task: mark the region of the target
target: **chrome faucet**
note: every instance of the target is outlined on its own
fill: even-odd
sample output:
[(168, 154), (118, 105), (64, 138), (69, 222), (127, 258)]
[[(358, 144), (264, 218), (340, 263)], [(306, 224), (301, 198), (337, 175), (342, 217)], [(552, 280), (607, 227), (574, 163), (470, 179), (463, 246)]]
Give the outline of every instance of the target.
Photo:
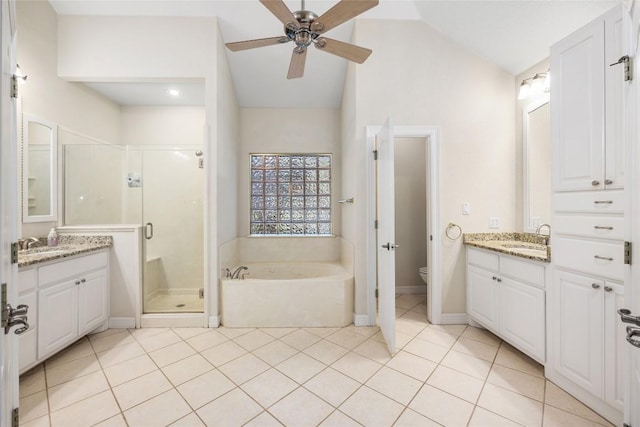
[(239, 279), (240, 277), (240, 273), (243, 271), (248, 270), (248, 267), (244, 266), (239, 266), (232, 272), (230, 278), (233, 279)]
[(536, 234), (541, 234), (541, 230), (543, 227), (547, 227), (549, 236), (551, 232), (551, 228), (549, 224), (543, 223), (538, 226), (536, 230)]
[(25, 250), (30, 249), (37, 245), (40, 241), (38, 238), (34, 237), (30, 237), (28, 238), (23, 238), (18, 240), (18, 245), (21, 250)]

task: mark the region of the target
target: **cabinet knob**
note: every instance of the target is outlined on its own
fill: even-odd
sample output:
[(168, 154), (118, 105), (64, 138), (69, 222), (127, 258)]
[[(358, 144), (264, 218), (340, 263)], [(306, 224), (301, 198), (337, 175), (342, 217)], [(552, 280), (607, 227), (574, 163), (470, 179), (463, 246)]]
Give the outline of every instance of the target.
[(83, 277), (80, 281), (81, 283), (85, 283), (86, 281), (85, 277), (84, 279)]
[(75, 285), (80, 285), (81, 281), (80, 283), (80, 280), (76, 280), (75, 283)]
[(613, 288), (609, 286), (605, 286), (604, 289), (607, 292), (612, 292), (613, 290)]
[(495, 279), (498, 281), (496, 282), (500, 282), (498, 283), (502, 282), (502, 279), (500, 278)]
[(613, 184), (613, 181), (609, 179), (605, 179), (605, 185), (609, 185)]
[(492, 280), (497, 280), (497, 276), (492, 276)]
[(600, 287), (600, 285), (596, 283), (592, 283), (592, 285), (591, 285), (593, 289), (599, 289)]
[(592, 186), (596, 186), (600, 185), (600, 182), (598, 180), (594, 180), (591, 182)]

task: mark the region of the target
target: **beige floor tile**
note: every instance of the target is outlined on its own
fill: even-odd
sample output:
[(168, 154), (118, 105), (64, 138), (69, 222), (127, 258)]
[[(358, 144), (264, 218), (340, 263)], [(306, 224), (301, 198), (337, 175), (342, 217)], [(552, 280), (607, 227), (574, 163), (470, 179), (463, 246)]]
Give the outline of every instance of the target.
[(174, 386), (177, 386), (215, 368), (210, 363), (200, 355), (196, 354), (173, 364), (164, 367), (161, 369)]
[(79, 427), (92, 426), (113, 417), (118, 414), (120, 410), (111, 392), (112, 391), (105, 391), (81, 401), (75, 403), (60, 410), (51, 413), (51, 427)]
[(177, 389), (190, 406), (195, 410), (214, 400), (235, 388), (235, 384), (217, 370), (211, 370), (180, 385)]
[(367, 340), (367, 337), (357, 333), (349, 330), (345, 328), (338, 331), (331, 335), (326, 338), (329, 341), (346, 348), (351, 350)]
[(486, 379), (491, 369), (492, 365), (490, 362), (466, 354), (451, 350), (441, 362), (441, 365), (454, 369), (482, 380)]
[(303, 328), (301, 329), (305, 331), (322, 338), (325, 338), (341, 329), (342, 328)]
[(32, 420), (26, 422), (21, 419), (20, 420), (20, 427), (50, 427), (50, 420), (49, 415), (45, 415)]
[(260, 414), (264, 410), (258, 404), (239, 388), (235, 389), (217, 399), (201, 408), (196, 411), (198, 415), (207, 426), (237, 426), (242, 425)]
[(426, 384), (418, 393), (412, 402), (410, 403), (409, 408), (436, 422), (446, 426), (458, 427), (466, 425), (471, 416), (474, 406), (470, 403), (430, 386)]
[(485, 381), (483, 381), (455, 370), (442, 366), (438, 366), (429, 378), (427, 384), (437, 388), (469, 402), (475, 404), (482, 390)]
[(53, 387), (48, 389), (49, 405), (52, 412), (60, 409), (109, 389), (109, 385), (102, 371), (98, 371)]
[[(396, 333), (396, 351), (402, 350), (409, 342), (415, 338), (415, 335), (406, 334), (402, 332), (398, 331)], [(381, 341), (386, 343), (386, 341)]]
[(403, 294), (396, 297), (395, 302), (396, 307), (400, 307), (409, 310), (422, 303), (423, 305), (426, 301), (426, 295), (422, 294)]
[(270, 365), (275, 366), (296, 354), (299, 351), (281, 341), (275, 340), (253, 351), (252, 353)]
[(442, 425), (410, 409), (406, 408), (400, 416), (394, 425), (394, 427), (438, 427)]
[(243, 335), (234, 340), (237, 344), (244, 348), (248, 351), (252, 351), (267, 344), (275, 340), (272, 336), (265, 333), (260, 330), (256, 330), (249, 333)]
[(297, 353), (297, 354), (288, 359), (276, 366), (277, 369), (299, 384), (302, 384), (326, 368), (326, 365), (303, 353)]
[(137, 339), (145, 339), (168, 331), (171, 328), (138, 328), (136, 329), (129, 329), (129, 332)]
[(158, 366), (161, 367), (168, 365), (190, 356), (196, 353), (194, 349), (186, 343), (182, 341), (176, 343), (152, 352), (149, 352), (149, 355)]
[(370, 359), (353, 352), (349, 352), (340, 359), (332, 364), (331, 367), (337, 370), (361, 383), (365, 382), (376, 372), (382, 367), (382, 365)]
[(47, 386), (51, 387), (88, 374), (102, 369), (95, 354), (91, 354), (91, 355), (51, 367), (46, 368), (46, 374)]
[(196, 336), (212, 331), (212, 328), (192, 328), (187, 327), (183, 328), (172, 328), (172, 331), (178, 335), (184, 340), (187, 340)]
[(507, 343), (503, 342), (495, 359), (495, 363), (504, 366), (524, 372), (544, 379), (544, 371), (542, 365), (515, 349)]
[(422, 387), (423, 383), (413, 378), (387, 367), (383, 367), (366, 382), (365, 385), (378, 392), (404, 405), (408, 404), (418, 391)]
[(45, 362), (46, 366), (51, 368), (64, 363), (94, 354), (94, 351), (88, 339), (87, 338), (83, 338), (51, 357)]
[(227, 328), (223, 326), (218, 328), (217, 327), (217, 331), (228, 337), (230, 339), (234, 339), (240, 336), (253, 331), (256, 329), (254, 328)]
[(104, 351), (112, 349), (116, 347), (135, 342), (134, 337), (130, 334), (128, 330), (124, 329), (112, 334), (102, 337), (98, 337), (90, 336), (90, 341), (93, 348), (96, 353), (104, 352)]
[(354, 352), (364, 356), (377, 362), (381, 364), (387, 363), (392, 357), (390, 353), (386, 344), (380, 342), (373, 339), (368, 339), (353, 350)]
[(131, 343), (125, 344), (103, 352), (97, 353), (97, 356), (103, 368), (109, 367), (130, 359), (144, 355), (146, 352), (136, 341)]
[(223, 365), (246, 354), (248, 352), (232, 341), (228, 341), (208, 349), (201, 352), (201, 355), (207, 359), (212, 365), (218, 367)]
[(193, 348), (197, 351), (200, 352), (221, 344), (228, 341), (230, 339), (216, 330), (211, 329), (205, 333), (194, 336), (185, 340)]
[(362, 385), (353, 379), (329, 367), (304, 384), (304, 387), (336, 408), (342, 403)]
[(550, 381), (546, 381), (545, 404), (561, 409), (565, 411), (597, 423), (608, 425), (607, 421), (585, 405), (563, 390)]
[(319, 426), (322, 427), (359, 427), (362, 425), (338, 410), (336, 410), (323, 421)]
[(277, 339), (297, 330), (297, 328), (260, 328), (261, 331), (266, 333)]
[(415, 315), (422, 316), (421, 314), (409, 311), (402, 316), (396, 320), (396, 333), (401, 333), (409, 336), (413, 338), (414, 337), (425, 329), (428, 325), (428, 324), (414, 320)]
[(322, 400), (303, 388), (299, 388), (272, 406), (269, 411), (274, 416), (285, 426), (295, 426), (299, 427), (312, 426), (316, 426), (332, 412), (333, 408)]
[(326, 340), (322, 340), (306, 348), (303, 352), (308, 355), (328, 365), (333, 363), (345, 355), (350, 350)]
[(542, 403), (491, 384), (485, 384), (477, 404), (481, 407), (511, 420), (524, 425), (531, 426), (539, 426), (542, 422)]
[(394, 356), (392, 360), (388, 362), (386, 366), (410, 376), (421, 381), (425, 381), (437, 366), (435, 363), (414, 355), (405, 351), (400, 351)]
[(123, 412), (129, 426), (133, 427), (142, 426), (166, 426), (180, 419), (190, 413), (191, 409), (188, 405), (174, 388)]
[(452, 350), (461, 352), (490, 362), (494, 361), (498, 348), (498, 347), (482, 343), (468, 338), (460, 337), (457, 342), (453, 345)]
[(270, 368), (270, 366), (252, 354), (245, 354), (245, 355), (226, 364), (219, 367), (218, 369), (233, 381), (235, 384), (240, 385)]
[(377, 326), (354, 326), (353, 324), (348, 327), (347, 328), (358, 334), (362, 335), (368, 338), (372, 337), (380, 331), (380, 328)]
[(273, 417), (272, 415), (265, 411), (260, 414), (244, 425), (243, 427), (282, 427), (282, 424)]
[(48, 414), (49, 413), (49, 409), (46, 391), (42, 391), (19, 398), (20, 412), (20, 421), (23, 422), (31, 421)]
[(113, 392), (122, 410), (126, 410), (154, 397), (172, 388), (172, 385), (160, 371), (154, 371), (145, 375), (139, 377), (113, 388)]
[(147, 352), (151, 352), (168, 346), (182, 341), (182, 338), (171, 330), (167, 330), (163, 332), (149, 337), (136, 338), (140, 344)]
[(20, 376), (19, 381), (19, 393), (20, 397), (26, 396), (42, 391), (46, 389), (46, 385), (44, 365), (40, 364), (35, 368), (31, 370)]
[(99, 423), (94, 426), (95, 427), (127, 427), (126, 421), (124, 420), (124, 416), (121, 414), (117, 415)]
[(172, 427), (206, 427), (205, 425), (195, 413), (190, 413), (190, 414), (178, 420), (170, 425)]
[(486, 329), (478, 328), (472, 326), (468, 326), (464, 331), (461, 336), (465, 338), (472, 339), (492, 346), (499, 347), (502, 341), (502, 340)]
[(416, 338), (430, 342), (447, 348), (451, 348), (454, 345), (458, 338), (458, 336), (450, 333), (446, 331), (429, 326), (417, 335)]
[(468, 427), (517, 427), (521, 425), (506, 418), (500, 416), (481, 407), (476, 407), (474, 411), (470, 421)]
[(446, 324), (444, 325), (430, 325), (429, 327), (430, 329), (443, 331), (456, 336), (460, 336), (468, 326), (464, 324)]
[(549, 405), (544, 405), (543, 427), (600, 427), (603, 425), (559, 409)]
[(539, 401), (544, 401), (545, 385), (545, 380), (541, 378), (524, 373), (520, 371), (505, 367), (500, 365), (494, 364), (488, 377), (487, 382), (501, 387)]
[(300, 386), (295, 382), (277, 370), (272, 368), (240, 386), (245, 392), (266, 409), (288, 394)]
[(303, 330), (299, 329), (295, 331), (280, 338), (280, 342), (281, 341), (294, 348), (301, 351), (309, 347), (320, 340), (321, 337)]
[(422, 328), (426, 327), (430, 325), (425, 314), (419, 312), (413, 311), (411, 308), (411, 310), (403, 314), (403, 315), (400, 320), (411, 321), (421, 325)]
[(87, 338), (92, 339), (99, 339), (104, 338), (108, 336), (120, 333), (126, 330), (127, 329), (115, 328), (110, 328), (112, 329), (107, 329), (103, 331), (94, 333), (87, 334)]
[(449, 348), (427, 341), (417, 338), (415, 338), (408, 343), (403, 349), (403, 350), (426, 359), (439, 364), (449, 351)]
[(113, 366), (104, 369), (104, 372), (111, 386), (114, 387), (128, 381), (154, 371), (158, 369), (157, 365), (154, 363), (148, 355), (144, 354), (144, 355), (125, 361)]
[(364, 425), (373, 427), (378, 426), (382, 427), (392, 425), (404, 409), (404, 406), (393, 400), (365, 386), (359, 389), (348, 399), (340, 406), (340, 410), (352, 418)]

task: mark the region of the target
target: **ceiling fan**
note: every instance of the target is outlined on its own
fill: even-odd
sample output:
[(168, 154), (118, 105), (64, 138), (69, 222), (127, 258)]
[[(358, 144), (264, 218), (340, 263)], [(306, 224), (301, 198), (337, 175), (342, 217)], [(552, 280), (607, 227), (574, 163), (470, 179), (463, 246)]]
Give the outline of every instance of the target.
[(303, 10), (291, 12), (282, 0), (258, 0), (284, 24), (284, 36), (259, 39), (228, 43), (225, 45), (232, 51), (237, 51), (286, 43), (293, 41), (296, 45), (293, 51), (287, 78), (291, 79), (303, 77), (307, 50), (312, 43), (316, 48), (360, 64), (368, 58), (372, 51), (355, 45), (324, 37), (322, 34), (379, 4), (379, 0), (341, 0), (330, 9), (319, 17), (314, 13), (305, 9), (305, 0), (301, 0)]

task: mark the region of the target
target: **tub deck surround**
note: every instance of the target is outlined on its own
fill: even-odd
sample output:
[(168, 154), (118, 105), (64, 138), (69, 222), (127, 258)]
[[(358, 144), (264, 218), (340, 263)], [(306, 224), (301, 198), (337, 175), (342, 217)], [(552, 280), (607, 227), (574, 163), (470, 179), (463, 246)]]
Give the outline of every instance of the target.
[(463, 243), (466, 245), (494, 251), (537, 261), (551, 262), (551, 247), (547, 243), (549, 236), (530, 233), (508, 232), (510, 233), (463, 233)]
[(23, 267), (54, 260), (92, 252), (103, 249), (110, 248), (114, 245), (112, 236), (90, 236), (60, 235), (58, 245), (54, 247), (48, 247), (46, 238), (39, 238), (40, 244), (39, 246), (26, 250), (20, 250), (18, 253), (18, 266)]

